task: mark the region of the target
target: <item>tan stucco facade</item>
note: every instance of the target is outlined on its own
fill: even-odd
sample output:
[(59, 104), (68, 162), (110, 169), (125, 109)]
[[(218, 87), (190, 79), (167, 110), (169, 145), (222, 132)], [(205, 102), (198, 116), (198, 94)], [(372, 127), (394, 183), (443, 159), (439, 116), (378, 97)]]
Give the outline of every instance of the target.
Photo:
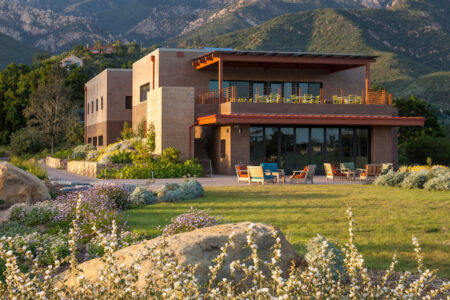
[(85, 84), (85, 105), (86, 109), (85, 114), (85, 142), (94, 143), (95, 139), (98, 148), (101, 149), (107, 145), (116, 141), (120, 136), (120, 132), (122, 131), (124, 122), (128, 122), (131, 126), (132, 118), (132, 109), (126, 107), (126, 98), (131, 97), (132, 77), (132, 71), (129, 69), (106, 69), (88, 82)]

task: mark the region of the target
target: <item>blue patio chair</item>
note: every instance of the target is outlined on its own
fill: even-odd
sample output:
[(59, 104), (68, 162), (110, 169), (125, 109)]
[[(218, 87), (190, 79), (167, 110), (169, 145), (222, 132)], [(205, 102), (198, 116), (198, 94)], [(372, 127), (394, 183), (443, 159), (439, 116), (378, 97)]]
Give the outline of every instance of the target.
[(261, 163), (261, 167), (263, 168), (265, 174), (271, 175), (273, 176), (275, 175), (279, 181), (280, 178), (284, 179), (283, 180), (284, 183), (285, 181), (285, 173), (283, 169), (279, 169), (277, 163)]

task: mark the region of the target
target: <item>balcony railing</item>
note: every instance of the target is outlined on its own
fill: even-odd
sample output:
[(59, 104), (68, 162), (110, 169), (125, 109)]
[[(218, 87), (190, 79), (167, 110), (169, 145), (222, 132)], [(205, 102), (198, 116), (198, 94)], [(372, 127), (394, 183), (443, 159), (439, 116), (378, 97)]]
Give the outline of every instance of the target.
[[(324, 99), (322, 95), (305, 94), (299, 93), (301, 95), (288, 95), (283, 96), (279, 88), (275, 93), (272, 91), (265, 91), (260, 94), (258, 90), (250, 97), (249, 88), (247, 87), (230, 86), (221, 90), (219, 90), (203, 93), (196, 96), (196, 103), (201, 104), (215, 104), (232, 102), (251, 103), (287, 103), (310, 104), (318, 104), (322, 103), (327, 104), (357, 104), (380, 105), (392, 105), (392, 95), (384, 90), (373, 91), (369, 92), (367, 98), (362, 90), (361, 95), (355, 95), (349, 94), (345, 96), (341, 90), (340, 95), (334, 95), (329, 99)], [(222, 101), (220, 96), (222, 92)]]

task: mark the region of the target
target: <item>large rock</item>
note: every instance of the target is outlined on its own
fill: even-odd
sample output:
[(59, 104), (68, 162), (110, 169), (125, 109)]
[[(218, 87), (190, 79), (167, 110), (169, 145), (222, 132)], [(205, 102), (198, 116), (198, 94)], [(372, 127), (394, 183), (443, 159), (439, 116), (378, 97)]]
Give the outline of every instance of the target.
[(17, 203), (29, 203), (51, 199), (47, 188), (41, 180), (32, 174), (14, 166), (6, 162), (0, 162), (0, 199), (5, 200), (5, 206), (9, 207), (10, 206)]
[[(217, 278), (229, 277), (229, 265), (231, 261), (238, 260), (244, 261), (250, 254), (250, 249), (246, 248), (247, 242), (247, 235), (246, 231), (251, 223), (244, 222), (242, 223), (221, 225), (200, 229), (190, 232), (178, 234), (166, 238), (167, 246), (165, 249), (179, 264), (192, 266), (199, 264), (196, 275), (199, 281), (202, 285), (208, 280), (209, 266), (213, 265), (212, 260), (218, 256), (221, 248), (228, 242), (230, 233), (234, 231), (235, 235), (234, 239), (235, 247), (230, 249), (226, 258), (225, 265), (219, 273)], [(273, 250), (270, 248), (274, 245), (275, 241), (271, 234), (272, 229), (269, 225), (257, 223), (255, 229), (257, 233), (256, 238), (256, 243), (258, 246), (259, 257), (264, 261), (270, 261)], [(280, 232), (279, 236), (281, 240), (281, 259), (279, 265), (283, 271), (283, 275), (287, 276), (292, 263), (298, 266), (306, 266), (305, 260), (296, 252), (291, 244), (290, 244)], [(136, 258), (137, 254), (144, 251), (146, 245), (150, 246), (161, 240), (157, 238), (116, 251), (117, 259), (117, 265), (125, 264), (128, 267)], [(92, 281), (96, 282), (98, 277), (98, 270), (103, 263), (98, 259), (94, 259), (80, 264), (83, 276)], [(141, 265), (138, 287), (142, 288), (145, 283), (144, 279), (145, 275), (153, 270), (153, 266), (151, 261), (144, 261)], [(73, 280), (68, 273), (65, 274), (70, 277), (66, 284), (73, 285)], [(269, 276), (268, 272), (265, 273)]]

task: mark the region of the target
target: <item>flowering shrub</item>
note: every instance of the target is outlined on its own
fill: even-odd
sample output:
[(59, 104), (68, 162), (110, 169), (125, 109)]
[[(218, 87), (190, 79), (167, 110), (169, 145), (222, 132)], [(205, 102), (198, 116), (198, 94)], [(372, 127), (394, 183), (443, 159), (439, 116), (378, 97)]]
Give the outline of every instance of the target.
[(344, 256), (342, 252), (339, 247), (334, 244), (321, 235), (318, 235), (309, 241), (306, 247), (307, 251), (305, 255), (305, 259), (310, 267), (320, 268), (320, 260), (323, 253), (323, 248), (326, 247), (328, 251), (325, 253), (325, 257), (329, 262), (329, 267), (334, 279), (337, 280), (340, 276), (342, 279), (345, 274), (344, 260)]
[[(247, 247), (252, 251), (247, 260), (230, 262), (230, 278), (217, 279), (217, 274), (224, 265), (228, 250), (234, 247), (234, 233), (230, 234), (229, 241), (221, 248), (221, 252), (210, 267), (209, 280), (206, 286), (200, 286), (195, 276), (196, 266), (181, 267), (173, 256), (166, 252), (164, 239), (154, 245), (145, 247), (145, 251), (136, 254), (136, 259), (126, 264), (117, 265), (118, 258), (114, 252), (118, 247), (117, 228), (113, 222), (111, 235), (107, 237), (94, 227), (105, 253), (101, 259), (102, 265), (98, 270), (98, 281), (92, 282), (85, 277), (80, 270), (75, 256), (78, 210), (70, 233), (69, 248), (71, 252), (70, 257), (64, 261), (70, 261), (72, 284), (64, 284), (65, 280), (58, 274), (62, 262), (58, 260), (51, 266), (44, 268), (35, 265), (27, 272), (20, 271), (19, 264), (27, 263), (31, 264), (35, 258), (32, 252), (25, 249), (20, 250), (24, 255), (23, 260), (6, 247), (7, 243), (4, 237), (0, 245), (0, 258), (5, 261), (5, 281), (0, 286), (0, 297), (11, 299), (193, 299), (321, 299), (430, 299), (439, 295), (442, 299), (448, 296), (450, 283), (444, 282), (435, 289), (427, 289), (435, 277), (435, 272), (424, 268), (420, 246), (416, 238), (412, 238), (417, 260), (417, 275), (413, 276), (408, 272), (403, 273), (398, 280), (393, 278), (394, 268), (397, 262), (395, 254), (392, 264), (382, 277), (373, 279), (364, 265), (364, 259), (358, 252), (354, 244), (352, 211), (348, 208), (350, 241), (343, 247), (344, 265), (348, 278), (346, 283), (334, 279), (330, 266), (333, 257), (328, 255), (328, 243), (322, 243), (320, 253), (306, 269), (292, 267), (290, 272), (284, 277), (278, 264), (281, 256), (281, 241), (276, 230), (272, 231), (273, 256), (270, 262), (260, 260), (258, 253), (254, 224), (250, 224), (247, 234)], [(140, 278), (140, 265), (145, 261), (151, 261), (152, 273), (144, 276), (145, 283), (142, 289), (138, 289), (136, 284)], [(263, 276), (262, 268), (267, 268), (270, 272), (270, 276)], [(243, 274), (242, 279), (237, 282), (233, 280), (237, 274)]]
[(428, 172), (438, 170), (449, 170), (449, 168), (445, 166), (441, 165), (432, 165), (434, 166), (428, 165), (417, 165), (415, 166), (401, 166), (399, 169), (399, 171), (411, 173), (424, 172)]
[(126, 151), (119, 151), (114, 153), (110, 156), (110, 158), (112, 163), (115, 164), (121, 164), (132, 163), (132, 152)]
[(223, 218), (219, 216), (212, 216), (209, 214), (209, 210), (201, 210), (195, 209), (191, 207), (187, 212), (176, 217), (171, 219), (171, 223), (165, 226), (164, 230), (161, 230), (164, 235), (171, 235), (179, 233), (192, 231), (199, 228), (203, 228), (217, 225), (223, 223)]
[(86, 156), (86, 160), (91, 161), (96, 161), (98, 158), (100, 154), (99, 151), (95, 150), (93, 151), (89, 151)]
[(123, 210), (127, 209), (129, 204), (130, 191), (127, 186), (113, 185), (100, 185), (98, 188), (98, 192), (107, 196), (107, 198), (115, 203), (116, 208)]
[(113, 186), (95, 186), (87, 190), (80, 192), (73, 192), (61, 197), (56, 200), (61, 203), (58, 213), (53, 220), (58, 221), (71, 221), (75, 218), (76, 208), (78, 203), (80, 212), (79, 225), (79, 229), (77, 232), (79, 238), (91, 238), (93, 234), (92, 227), (94, 225), (100, 230), (104, 232), (111, 232), (111, 227), (114, 220), (123, 230), (125, 224), (124, 217), (120, 210), (125, 206), (124, 202), (128, 199), (123, 198), (128, 194), (124, 188)]
[(72, 152), (71, 159), (74, 160), (82, 160), (86, 159), (87, 154), (89, 151), (93, 151), (96, 150), (96, 147), (91, 144), (84, 144), (86, 145), (81, 145), (74, 147)]
[(9, 221), (15, 221), (23, 225), (32, 226), (50, 223), (58, 213), (58, 207), (54, 205), (49, 200), (44, 202), (39, 202), (33, 205), (21, 204), (16, 204), (12, 206), (8, 209)]
[(198, 180), (191, 178), (183, 181), (184, 182), (180, 185), (180, 189), (182, 193), (182, 197), (185, 199), (192, 199), (199, 198), (203, 196), (204, 190), (202, 186)]
[(130, 198), (130, 203), (136, 206), (141, 206), (156, 203), (157, 200), (153, 193), (153, 192), (150, 191), (141, 186), (139, 186), (131, 193)]
[(45, 168), (41, 167), (41, 166), (30, 159), (24, 159), (14, 156), (8, 160), (10, 161), (9, 162), (19, 168), (34, 175), (40, 179), (43, 180), (47, 178), (47, 172)]
[(421, 172), (419, 173), (412, 173), (404, 179), (401, 185), (401, 187), (411, 189), (422, 189), (424, 185), (427, 181), (428, 177), (427, 173)]

